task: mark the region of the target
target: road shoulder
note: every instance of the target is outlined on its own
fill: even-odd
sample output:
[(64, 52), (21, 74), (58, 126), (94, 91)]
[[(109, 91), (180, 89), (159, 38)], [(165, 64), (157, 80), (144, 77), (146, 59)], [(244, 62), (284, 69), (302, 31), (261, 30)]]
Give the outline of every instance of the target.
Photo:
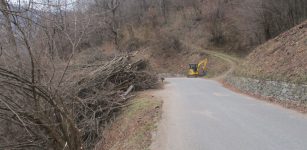
[(118, 118), (107, 128), (103, 134), (104, 140), (103, 146), (102, 146), (101, 150), (144, 150), (148, 149), (152, 141), (152, 134), (157, 128), (157, 122), (160, 120), (161, 116), (162, 101), (158, 97), (154, 96), (154, 92), (150, 91), (145, 91), (147, 92), (142, 92), (137, 95), (132, 101), (131, 99), (130, 105), (126, 108), (124, 110)]

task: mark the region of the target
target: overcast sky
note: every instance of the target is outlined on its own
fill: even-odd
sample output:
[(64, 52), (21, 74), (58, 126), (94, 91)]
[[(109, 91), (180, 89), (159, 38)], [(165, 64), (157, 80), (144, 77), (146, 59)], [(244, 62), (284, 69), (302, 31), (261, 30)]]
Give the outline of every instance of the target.
[(48, 7), (48, 4), (50, 4), (54, 6), (58, 6), (60, 2), (60, 5), (64, 7), (65, 5), (66, 3), (68, 8), (71, 7), (72, 7), (75, 1), (76, 0), (7, 0), (10, 2), (8, 3), (20, 4), (18, 3), (25, 5), (29, 5), (29, 2), (31, 2), (31, 7), (35, 8), (36, 9), (44, 9)]

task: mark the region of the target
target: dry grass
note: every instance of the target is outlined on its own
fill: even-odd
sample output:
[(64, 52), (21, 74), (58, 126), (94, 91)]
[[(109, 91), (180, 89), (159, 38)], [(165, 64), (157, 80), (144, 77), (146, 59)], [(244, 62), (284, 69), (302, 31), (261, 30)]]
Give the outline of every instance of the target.
[(124, 110), (121, 114), (105, 131), (103, 135), (105, 140), (104, 141), (103, 146), (99, 146), (95, 149), (108, 150), (147, 150), (151, 143), (152, 136), (152, 132), (157, 128), (156, 124), (159, 119), (161, 114), (161, 110), (162, 102), (155, 97), (149, 94), (143, 93), (131, 100), (130, 105), (126, 108)]
[(307, 83), (307, 21), (299, 25), (275, 38), (260, 46), (253, 51), (246, 59), (245, 63), (240, 66), (236, 71), (236, 75), (246, 76), (248, 77), (273, 80), (290, 82), (297, 83)]

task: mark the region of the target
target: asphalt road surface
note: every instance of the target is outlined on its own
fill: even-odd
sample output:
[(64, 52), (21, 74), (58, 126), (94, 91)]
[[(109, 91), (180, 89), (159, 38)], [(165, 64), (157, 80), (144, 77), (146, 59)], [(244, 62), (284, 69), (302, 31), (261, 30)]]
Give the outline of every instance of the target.
[(167, 83), (165, 88), (161, 94), (164, 98), (163, 116), (156, 136), (151, 148), (153, 150), (307, 150), (307, 119), (306, 115), (290, 110), (240, 94), (231, 91), (225, 88), (219, 83), (215, 81), (200, 79), (176, 78), (172, 79), (167, 79)]

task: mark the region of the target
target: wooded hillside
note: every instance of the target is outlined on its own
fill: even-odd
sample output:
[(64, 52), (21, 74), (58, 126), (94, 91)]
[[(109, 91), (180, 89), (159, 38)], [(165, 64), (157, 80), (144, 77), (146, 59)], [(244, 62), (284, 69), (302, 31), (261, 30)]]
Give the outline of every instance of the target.
[[(204, 47), (221, 50), (242, 55), (246, 55), (255, 47), (297, 25), (307, 19), (307, 0), (155, 0), (25, 0), (21, 1), (13, 0), (0, 0), (0, 125), (0, 149), (67, 149), (71, 150), (90, 149), (101, 139), (100, 133), (105, 125), (123, 108), (130, 96), (124, 92), (132, 86), (136, 90), (143, 90), (156, 87), (157, 79), (150, 62), (134, 56), (147, 56), (162, 64), (166, 59), (172, 64), (176, 64), (172, 60), (180, 61), (190, 55), (189, 44), (194, 44)], [(300, 33), (306, 29), (304, 24), (301, 29), (296, 29)], [(306, 44), (306, 41), (300, 41), (300, 44)], [(288, 35), (283, 34), (279, 39)]]

